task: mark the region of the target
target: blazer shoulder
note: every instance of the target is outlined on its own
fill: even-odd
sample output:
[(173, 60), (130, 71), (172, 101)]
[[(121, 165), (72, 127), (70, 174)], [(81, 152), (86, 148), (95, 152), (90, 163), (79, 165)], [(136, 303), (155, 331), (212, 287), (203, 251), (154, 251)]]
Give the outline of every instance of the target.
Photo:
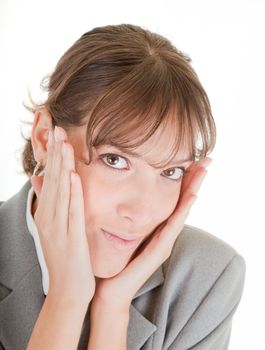
[(243, 280), (244, 279), (246, 268), (246, 263), (244, 257), (233, 247), (228, 243), (207, 231), (200, 228), (185, 224), (183, 229), (177, 238), (172, 249), (172, 253), (168, 260), (163, 264), (164, 272), (165, 274), (169, 268), (172, 275), (173, 274), (181, 269), (181, 271), (192, 271), (193, 275), (201, 275), (213, 280), (217, 278), (226, 268), (230, 263), (234, 268), (230, 271), (236, 275), (240, 274)]
[(228, 344), (232, 318), (239, 304), (243, 293), (246, 268), (245, 260), (234, 247), (221, 239), (206, 231), (190, 225), (184, 225), (183, 229), (176, 240), (170, 256), (163, 265), (163, 270), (165, 277), (165, 282), (163, 288), (163, 297), (168, 299), (167, 304), (171, 306), (169, 311), (170, 315), (167, 326), (168, 332), (166, 341), (172, 348), (193, 349), (224, 349), (228, 347), (223, 344)]
[(226, 262), (236, 255), (240, 255), (244, 261), (244, 259), (239, 253), (236, 249), (227, 242), (211, 233), (207, 231), (197, 227), (190, 225), (184, 225), (183, 229), (176, 241), (176, 246), (181, 246), (181, 248), (196, 257), (202, 258), (204, 255), (209, 256), (211, 260), (218, 259), (224, 260)]

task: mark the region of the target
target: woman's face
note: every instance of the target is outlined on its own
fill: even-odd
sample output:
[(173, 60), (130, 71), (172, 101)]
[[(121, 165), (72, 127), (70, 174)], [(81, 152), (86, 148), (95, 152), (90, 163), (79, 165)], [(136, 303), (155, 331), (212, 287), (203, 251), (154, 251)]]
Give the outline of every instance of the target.
[[(169, 129), (161, 134), (157, 132), (149, 141), (134, 150), (142, 156), (139, 158), (130, 156), (109, 145), (100, 146), (95, 150), (92, 162), (88, 166), (84, 163), (88, 158), (85, 141), (86, 126), (74, 129), (68, 136), (68, 141), (74, 146), (76, 171), (80, 175), (83, 187), (86, 227), (92, 266), (95, 276), (102, 278), (112, 277), (124, 269), (133, 253), (137, 248), (154, 230), (160, 224), (168, 218), (175, 208), (180, 194), (181, 182), (176, 180), (181, 172), (177, 167), (187, 167), (193, 162), (190, 160), (186, 161), (189, 157), (189, 153), (184, 150), (179, 152), (175, 160), (168, 166), (157, 170), (147, 163), (153, 163), (164, 161), (170, 153), (173, 139)], [(132, 249), (121, 249), (106, 237), (102, 230), (123, 235), (130, 239), (140, 239)], [(107, 155), (103, 158), (99, 158), (106, 153), (112, 153), (112, 155)]]

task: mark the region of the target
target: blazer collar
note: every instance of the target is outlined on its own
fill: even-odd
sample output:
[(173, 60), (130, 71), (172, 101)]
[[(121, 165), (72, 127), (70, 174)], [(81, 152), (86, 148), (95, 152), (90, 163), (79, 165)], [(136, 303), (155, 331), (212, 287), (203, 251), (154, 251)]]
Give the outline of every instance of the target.
[[(0, 238), (0, 288), (4, 291), (5, 296), (0, 303), (0, 321), (1, 319), (0, 338), (4, 347), (8, 349), (19, 350), (26, 347), (45, 299), (42, 287), (42, 280), (40, 267), (33, 238), (28, 230), (26, 219), (26, 208), (28, 192), (32, 184), (29, 179), (18, 192), (0, 206), (0, 231), (2, 231)], [(164, 276), (162, 266), (160, 266), (143, 285), (135, 295), (130, 308), (130, 316), (128, 328), (128, 350), (139, 349), (157, 329), (156, 325), (146, 318), (141, 312), (139, 305), (139, 298), (164, 282)], [(86, 350), (87, 342), (89, 334), (89, 307), (84, 320), (78, 350)], [(138, 307), (134, 306), (136, 299)]]

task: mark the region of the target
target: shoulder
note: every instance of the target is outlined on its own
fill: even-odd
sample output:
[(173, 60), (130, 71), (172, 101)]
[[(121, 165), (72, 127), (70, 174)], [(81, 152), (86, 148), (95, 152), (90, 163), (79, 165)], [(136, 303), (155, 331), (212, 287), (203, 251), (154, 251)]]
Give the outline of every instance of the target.
[[(240, 302), (243, 292), (246, 267), (244, 258), (229, 244), (208, 232), (196, 227), (185, 225), (174, 245), (171, 255), (162, 265), (164, 280), (162, 289), (163, 301), (163, 314), (166, 309), (168, 313), (167, 324), (167, 343), (179, 348), (214, 349), (224, 349), (224, 344), (228, 344), (232, 318)], [(195, 344), (199, 346), (194, 348)]]
[(210, 290), (214, 292), (217, 303), (219, 301), (218, 297), (222, 297), (223, 301), (226, 297), (231, 299), (232, 304), (240, 300), (242, 293), (244, 284), (246, 269), (245, 259), (230, 245), (226, 242), (210, 233), (199, 228), (188, 225), (185, 225), (177, 239), (172, 250), (171, 256), (166, 260), (162, 266), (165, 280), (164, 287), (169, 298), (173, 298), (180, 293), (185, 292), (185, 298), (190, 298), (191, 303), (198, 304), (209, 294)]
[(166, 263), (165, 268), (170, 264), (182, 261), (182, 263), (188, 266), (193, 266), (193, 268), (198, 268), (207, 269), (212, 271), (224, 268), (228, 264), (235, 260), (235, 263), (244, 270), (245, 268), (245, 259), (238, 253), (236, 249), (226, 242), (209, 232), (200, 228), (189, 225), (184, 225), (184, 227), (177, 239), (172, 250), (172, 254)]

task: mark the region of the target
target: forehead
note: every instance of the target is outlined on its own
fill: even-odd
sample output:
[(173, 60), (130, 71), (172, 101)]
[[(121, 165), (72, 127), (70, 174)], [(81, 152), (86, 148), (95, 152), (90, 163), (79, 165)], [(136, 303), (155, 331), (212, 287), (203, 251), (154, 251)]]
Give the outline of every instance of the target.
[[(134, 150), (138, 155), (143, 157), (148, 163), (160, 163), (172, 157), (174, 151), (176, 146), (176, 140), (178, 136), (176, 133), (175, 128), (168, 126), (164, 128), (160, 126), (156, 131), (147, 141), (140, 145), (136, 148)], [(185, 159), (190, 159), (190, 151), (186, 144), (182, 144), (174, 158), (175, 161), (179, 161)]]
[(174, 132), (174, 128), (170, 127), (164, 128), (161, 127), (155, 131), (155, 132), (148, 140), (141, 144), (136, 147), (132, 147), (128, 148), (123, 147), (119, 144), (112, 143), (112, 145), (108, 144), (102, 145), (97, 147), (98, 152), (102, 150), (112, 152), (117, 150), (131, 157), (135, 157), (148, 163), (149, 165), (159, 169), (169, 165), (175, 165), (186, 162), (187, 163), (193, 161), (192, 156), (190, 149), (186, 146), (181, 144), (176, 153), (176, 132)]
[[(108, 147), (108, 149), (117, 148), (123, 152), (133, 157), (141, 158), (149, 164), (157, 164), (164, 163), (171, 158), (176, 147), (176, 140), (178, 137), (176, 126), (172, 126), (170, 123), (164, 126), (160, 125), (153, 135), (146, 141), (137, 146), (138, 147), (123, 148), (113, 143), (113, 145), (105, 144), (96, 147), (97, 150)], [(80, 155), (85, 156), (87, 153), (87, 149), (85, 140), (86, 134), (86, 126), (76, 128), (72, 129), (69, 135), (70, 142), (71, 142)], [(180, 145), (179, 149), (171, 163), (178, 162), (185, 160), (192, 160), (190, 149), (186, 143)]]

